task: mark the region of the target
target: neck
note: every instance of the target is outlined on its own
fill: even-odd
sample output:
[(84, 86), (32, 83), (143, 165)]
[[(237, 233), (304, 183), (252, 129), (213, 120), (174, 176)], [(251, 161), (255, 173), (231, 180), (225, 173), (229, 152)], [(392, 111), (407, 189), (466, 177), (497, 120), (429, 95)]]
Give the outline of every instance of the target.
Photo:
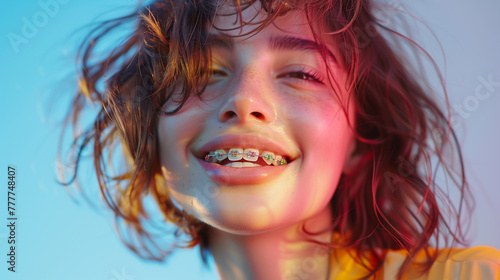
[[(211, 228), (209, 234), (209, 242), (215, 262), (222, 280), (252, 280), (257, 279), (261, 280), (292, 279), (327, 279), (329, 271), (329, 249), (309, 241), (313, 240), (326, 243), (331, 242), (331, 230), (329, 230), (331, 214), (328, 206), (325, 209), (317, 215), (294, 225), (257, 234), (244, 235), (234, 234)], [(307, 231), (320, 234), (308, 235), (301, 230), (304, 224)]]

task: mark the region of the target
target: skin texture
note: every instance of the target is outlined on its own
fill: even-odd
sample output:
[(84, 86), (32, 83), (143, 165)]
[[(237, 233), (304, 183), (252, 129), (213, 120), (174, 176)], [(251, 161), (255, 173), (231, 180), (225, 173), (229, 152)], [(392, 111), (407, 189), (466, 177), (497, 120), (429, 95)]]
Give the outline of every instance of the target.
[[(291, 36), (314, 41), (311, 29), (304, 15), (298, 12), (290, 12), (254, 36), (234, 39), (234, 48), (213, 47), (213, 76), (201, 100), (192, 96), (179, 112), (173, 115), (161, 118), (158, 125), (162, 168), (172, 198), (180, 208), (211, 226), (209, 240), (222, 279), (301, 279), (306, 275), (312, 279), (324, 279), (328, 273), (328, 254), (318, 246), (304, 241), (309, 237), (300, 230), (305, 223), (307, 230), (322, 232), (311, 238), (328, 243), (331, 237), (329, 202), (336, 189), (341, 174), (353, 164), (351, 155), (354, 148), (352, 132), (341, 104), (347, 95), (344, 88), (345, 72), (333, 59), (328, 62), (336, 87), (328, 82), (326, 66), (320, 54), (310, 50), (270, 50), (268, 41), (279, 36)], [(279, 144), (294, 159), (277, 178), (255, 184), (227, 184), (216, 182), (209, 176), (194, 154), (205, 144), (215, 138), (229, 134), (257, 135)], [(216, 18), (214, 25), (219, 29), (234, 28), (235, 16), (221, 16)], [(258, 13), (258, 6), (243, 10), (243, 20), (248, 21)], [(248, 25), (225, 33), (237, 35), (250, 31), (252, 27)], [(234, 7), (222, 7), (220, 12), (234, 11)], [(307, 73), (314, 72), (317, 78), (306, 75), (300, 71)], [(212, 34), (224, 34), (213, 27)], [(260, 14), (253, 20), (257, 21), (265, 15)], [(354, 112), (350, 103), (348, 112)], [(328, 47), (335, 55), (334, 47)], [(173, 105), (167, 102), (165, 109)]]

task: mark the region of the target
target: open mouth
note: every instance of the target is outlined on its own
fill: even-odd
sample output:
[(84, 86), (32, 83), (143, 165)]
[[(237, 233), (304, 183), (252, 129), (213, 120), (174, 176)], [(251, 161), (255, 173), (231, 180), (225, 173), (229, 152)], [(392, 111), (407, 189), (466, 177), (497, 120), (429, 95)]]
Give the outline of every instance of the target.
[(215, 163), (220, 165), (232, 167), (248, 167), (271, 166), (277, 166), (286, 165), (292, 161), (291, 156), (276, 154), (270, 151), (261, 150), (249, 148), (245, 149), (241, 148), (226, 148), (224, 149), (219, 149), (205, 153), (204, 160), (207, 162)]
[(206, 173), (213, 181), (225, 186), (242, 185), (259, 185), (279, 178), (288, 172), (293, 172), (297, 170), (297, 166), (295, 162), (299, 157), (298, 153), (291, 154), (292, 148), (285, 148), (281, 145), (267, 138), (257, 136), (241, 135), (230, 135), (226, 134), (220, 136), (205, 144), (193, 153)]

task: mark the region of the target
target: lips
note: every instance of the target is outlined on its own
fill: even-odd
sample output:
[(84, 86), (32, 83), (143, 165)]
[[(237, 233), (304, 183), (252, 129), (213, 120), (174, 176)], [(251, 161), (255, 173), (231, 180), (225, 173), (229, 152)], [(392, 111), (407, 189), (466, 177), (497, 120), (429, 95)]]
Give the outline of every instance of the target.
[[(279, 144), (273, 140), (258, 135), (232, 134), (226, 134), (217, 137), (206, 143), (199, 148), (193, 150), (193, 154), (197, 159), (197, 161), (206, 172), (211, 179), (219, 183), (224, 184), (244, 185), (251, 184), (257, 184), (269, 181), (275, 179), (289, 169), (293, 169), (299, 154), (291, 149)], [(229, 147), (243, 147), (247, 149), (253, 149), (271, 151), (276, 154), (282, 155), (290, 161), (285, 165), (281, 165), (275, 166), (271, 165), (247, 167), (240, 167), (224, 166), (217, 163), (205, 161), (205, 156), (212, 151), (226, 148)]]
[(269, 151), (277, 155), (279, 155), (292, 161), (298, 157), (298, 153), (295, 153), (284, 147), (273, 140), (256, 135), (234, 134), (230, 134), (228, 135), (222, 135), (217, 137), (193, 151), (195, 156), (200, 159), (204, 159), (206, 155), (213, 151), (224, 149), (228, 150), (232, 147), (241, 147), (244, 149), (256, 149), (262, 151)]

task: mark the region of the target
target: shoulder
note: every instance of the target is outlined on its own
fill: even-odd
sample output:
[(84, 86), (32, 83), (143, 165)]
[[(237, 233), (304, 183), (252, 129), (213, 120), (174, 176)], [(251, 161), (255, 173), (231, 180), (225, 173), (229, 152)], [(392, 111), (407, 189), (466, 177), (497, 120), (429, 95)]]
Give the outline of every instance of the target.
[(460, 249), (444, 249), (440, 251), (440, 258), (449, 261), (461, 262), (474, 261), (492, 261), (500, 265), (500, 250), (492, 247), (486, 246), (479, 246), (477, 247), (466, 248)]
[(444, 279), (500, 279), (500, 251), (495, 248), (484, 246), (460, 249), (441, 250), (437, 259), (430, 272), (439, 275), (443, 275)]
[[(425, 251), (421, 251), (416, 255), (411, 257), (411, 263), (409, 268), (402, 279), (407, 280), (419, 280), (442, 279), (465, 280), (473, 279), (490, 280), (500, 280), (500, 251), (492, 247), (482, 246), (477, 247), (465, 248), (450, 248), (438, 250), (430, 248), (426, 251), (432, 255), (438, 254), (436, 260), (432, 265), (429, 271), (423, 274), (418, 272), (422, 270), (419, 265), (427, 260), (427, 256)], [(371, 273), (366, 267), (353, 257), (356, 253), (351, 250), (336, 250), (332, 257), (332, 261), (330, 271), (330, 279), (359, 279)], [(404, 250), (386, 250), (383, 264), (381, 268), (372, 279), (381, 280), (390, 280), (397, 279), (398, 272), (409, 254)]]
[[(467, 248), (459, 248), (443, 249), (438, 251), (434, 250), (430, 250), (431, 253), (437, 253), (438, 255), (429, 272), (419, 277), (406, 277), (406, 279), (455, 279), (459, 280), (470, 279), (480, 279), (489, 280), (491, 279), (500, 280), (500, 251), (492, 247), (484, 246)], [(387, 267), (393, 264), (402, 264), (407, 255), (401, 251), (387, 252), (384, 270), (390, 270), (388, 272), (397, 273), (399, 266), (394, 270)], [(422, 252), (413, 258), (413, 263), (417, 263), (425, 259), (425, 253)]]

